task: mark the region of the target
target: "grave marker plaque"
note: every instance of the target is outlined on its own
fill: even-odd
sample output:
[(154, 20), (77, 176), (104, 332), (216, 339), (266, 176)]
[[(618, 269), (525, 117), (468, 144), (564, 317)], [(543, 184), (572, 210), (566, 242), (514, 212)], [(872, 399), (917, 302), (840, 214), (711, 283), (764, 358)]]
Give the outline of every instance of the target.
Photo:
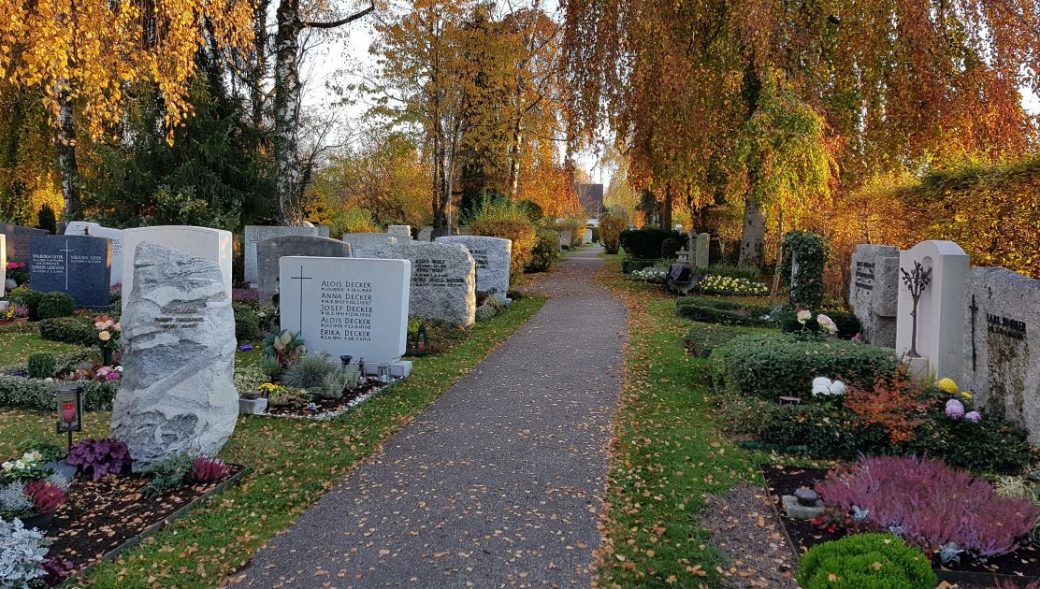
[(6, 224), (0, 223), (0, 234), (6, 235), (6, 240), (7, 256), (9, 261), (27, 262), (30, 251), (30, 240), (33, 235), (51, 235), (48, 231), (16, 225)]
[(65, 235), (72, 235), (96, 237), (110, 239), (112, 246), (112, 259), (110, 277), (110, 285), (122, 284), (122, 234), (122, 230), (103, 226), (97, 223), (80, 221), (72, 221), (66, 226)]
[(31, 289), (42, 292), (63, 292), (71, 295), (77, 306), (82, 308), (105, 309), (110, 308), (110, 291), (111, 243), (108, 239), (79, 236), (58, 236), (46, 234), (33, 236), (30, 241), (29, 273)]

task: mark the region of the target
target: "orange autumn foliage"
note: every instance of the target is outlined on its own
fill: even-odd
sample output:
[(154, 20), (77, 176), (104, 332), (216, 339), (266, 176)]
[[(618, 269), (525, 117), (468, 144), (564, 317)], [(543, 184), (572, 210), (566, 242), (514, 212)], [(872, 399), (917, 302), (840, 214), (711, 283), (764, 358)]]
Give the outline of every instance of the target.
[(843, 401), (845, 407), (860, 416), (866, 424), (883, 428), (892, 444), (899, 444), (911, 441), (914, 436), (914, 430), (923, 423), (923, 419), (928, 407), (921, 388), (904, 374), (896, 373), (893, 377), (879, 376), (871, 389), (849, 385)]

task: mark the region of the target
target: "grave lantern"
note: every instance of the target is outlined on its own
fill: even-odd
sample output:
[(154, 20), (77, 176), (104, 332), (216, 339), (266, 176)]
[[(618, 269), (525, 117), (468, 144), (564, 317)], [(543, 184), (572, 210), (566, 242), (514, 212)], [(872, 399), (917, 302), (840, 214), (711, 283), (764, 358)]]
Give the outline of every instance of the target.
[(56, 431), (58, 434), (67, 433), (69, 450), (71, 449), (73, 432), (83, 431), (81, 422), (82, 412), (81, 404), (83, 387), (76, 387), (71, 389), (58, 390), (56, 393), (58, 417), (56, 425)]

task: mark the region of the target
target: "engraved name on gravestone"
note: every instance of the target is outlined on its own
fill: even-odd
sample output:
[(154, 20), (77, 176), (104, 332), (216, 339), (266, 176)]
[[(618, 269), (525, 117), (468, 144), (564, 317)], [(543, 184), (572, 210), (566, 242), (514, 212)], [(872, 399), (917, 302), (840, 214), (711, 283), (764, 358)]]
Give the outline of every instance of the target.
[(861, 323), (863, 341), (880, 346), (894, 348), (896, 344), (896, 320), (900, 282), (898, 248), (884, 245), (858, 244), (852, 258), (849, 299), (854, 313)]
[(395, 363), (406, 350), (411, 264), (408, 260), (356, 258), (333, 258), (286, 256), (280, 259), (280, 288), (279, 299), (281, 328), (300, 335), (309, 351), (326, 352), (337, 358), (343, 355), (351, 355), (357, 360), (363, 357), (367, 364)]
[(6, 238), (7, 256), (9, 261), (27, 262), (30, 250), (30, 238), (34, 235), (51, 235), (48, 231), (16, 225), (6, 224), (0, 223), (0, 234), (4, 234)]
[(476, 310), (475, 287), (476, 279), (474, 259), (462, 244), (428, 243), (415, 241), (386, 246), (378, 252), (380, 258), (408, 260), (412, 263), (409, 312), (410, 316), (422, 319), (442, 321), (453, 325), (469, 326), (474, 323)]
[(276, 296), (279, 289), (279, 260), (283, 256), (339, 257), (351, 257), (352, 251), (349, 243), (326, 237), (304, 236), (282, 236), (263, 240), (258, 245), (259, 295), (260, 306), (277, 306)]
[(258, 286), (260, 281), (258, 262), (258, 243), (268, 239), (286, 236), (308, 236), (329, 237), (329, 226), (312, 227), (300, 226), (271, 226), (247, 225), (244, 229), (243, 249), (244, 263), (244, 280), (254, 288)]
[(977, 403), (986, 408), (983, 412), (1003, 413), (1013, 420), (1027, 426), (1031, 443), (1040, 443), (1040, 346), (1035, 344), (1040, 334), (1040, 282), (1003, 268), (973, 268), (964, 317), (964, 381), (962, 386), (975, 394)]
[(105, 309), (110, 307), (111, 242), (102, 238), (62, 235), (33, 235), (30, 240), (30, 253), (29, 263), (30, 283), (33, 289), (42, 292), (63, 292), (71, 295), (77, 306), (82, 308)]
[(89, 236), (109, 239), (112, 245), (112, 258), (110, 276), (110, 285), (122, 284), (122, 230), (103, 226), (97, 223), (81, 221), (72, 221), (66, 226), (65, 235)]
[(477, 292), (496, 292), (505, 295), (509, 290), (510, 259), (512, 243), (510, 239), (480, 236), (445, 236), (436, 238), (436, 243), (454, 243), (464, 245), (473, 257), (476, 263)]

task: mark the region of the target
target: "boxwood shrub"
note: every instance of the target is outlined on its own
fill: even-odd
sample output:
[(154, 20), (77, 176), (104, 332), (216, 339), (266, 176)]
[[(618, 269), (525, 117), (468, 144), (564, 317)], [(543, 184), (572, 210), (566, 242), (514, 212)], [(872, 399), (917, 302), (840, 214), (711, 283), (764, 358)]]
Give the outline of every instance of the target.
[(620, 233), (620, 244), (628, 256), (638, 259), (656, 259), (662, 257), (662, 246), (665, 240), (671, 238), (677, 240), (684, 239), (680, 232), (657, 229), (628, 229)]
[(916, 589), (932, 589), (937, 586), (938, 580), (929, 560), (922, 552), (905, 544), (895, 535), (870, 533), (853, 535), (835, 541), (822, 543), (813, 547), (801, 557), (796, 579), (803, 589), (889, 589), (893, 588)]
[[(62, 317), (67, 317), (72, 316), (75, 312), (75, 303), (72, 297), (66, 293), (58, 292), (48, 292), (41, 295), (37, 304), (36, 315), (41, 320)], [(30, 316), (32, 312), (30, 308)]]
[[(0, 407), (48, 411), (55, 411), (55, 390), (51, 384), (42, 380), (10, 376), (0, 376)], [(110, 410), (116, 393), (118, 389), (118, 382), (105, 382), (83, 381), (83, 409), (88, 410)]]
[[(797, 321), (797, 309), (790, 306), (785, 306), (774, 315), (782, 331), (790, 333), (796, 333), (805, 330), (815, 333), (821, 333), (821, 328), (815, 320), (808, 322), (804, 326)], [(829, 310), (819, 311), (830, 317), (838, 327), (838, 337), (842, 339), (851, 339), (862, 331), (861, 321), (852, 313), (847, 311)]]
[(259, 317), (257, 312), (251, 305), (240, 303), (232, 303), (235, 322), (236, 341), (244, 343), (256, 341), (260, 336)]
[(850, 342), (833, 338), (808, 338), (778, 333), (772, 334), (767, 333), (741, 336), (715, 349), (710, 356), (713, 386), (735, 394), (757, 395), (770, 400), (777, 400), (781, 396), (810, 397), (813, 377), (824, 376), (867, 387), (872, 385), (877, 375), (893, 373), (897, 366), (897, 359), (894, 351), (870, 345)]
[(40, 336), (44, 339), (78, 345), (92, 346), (97, 342), (97, 333), (90, 318), (84, 317), (62, 317), (43, 320), (38, 323)]
[(545, 272), (549, 271), (554, 261), (558, 258), (560, 251), (560, 235), (556, 231), (546, 228), (539, 228), (537, 232), (537, 241), (532, 252), (532, 256), (530, 261), (524, 271), (530, 273)]
[(769, 327), (775, 325), (769, 316), (771, 310), (768, 306), (748, 304), (705, 297), (681, 297), (676, 301), (677, 313), (682, 317), (696, 321), (736, 326), (759, 327)]
[(704, 358), (708, 357), (713, 349), (737, 337), (754, 332), (747, 328), (735, 326), (698, 322), (689, 328), (684, 339), (687, 350), (694, 356)]

